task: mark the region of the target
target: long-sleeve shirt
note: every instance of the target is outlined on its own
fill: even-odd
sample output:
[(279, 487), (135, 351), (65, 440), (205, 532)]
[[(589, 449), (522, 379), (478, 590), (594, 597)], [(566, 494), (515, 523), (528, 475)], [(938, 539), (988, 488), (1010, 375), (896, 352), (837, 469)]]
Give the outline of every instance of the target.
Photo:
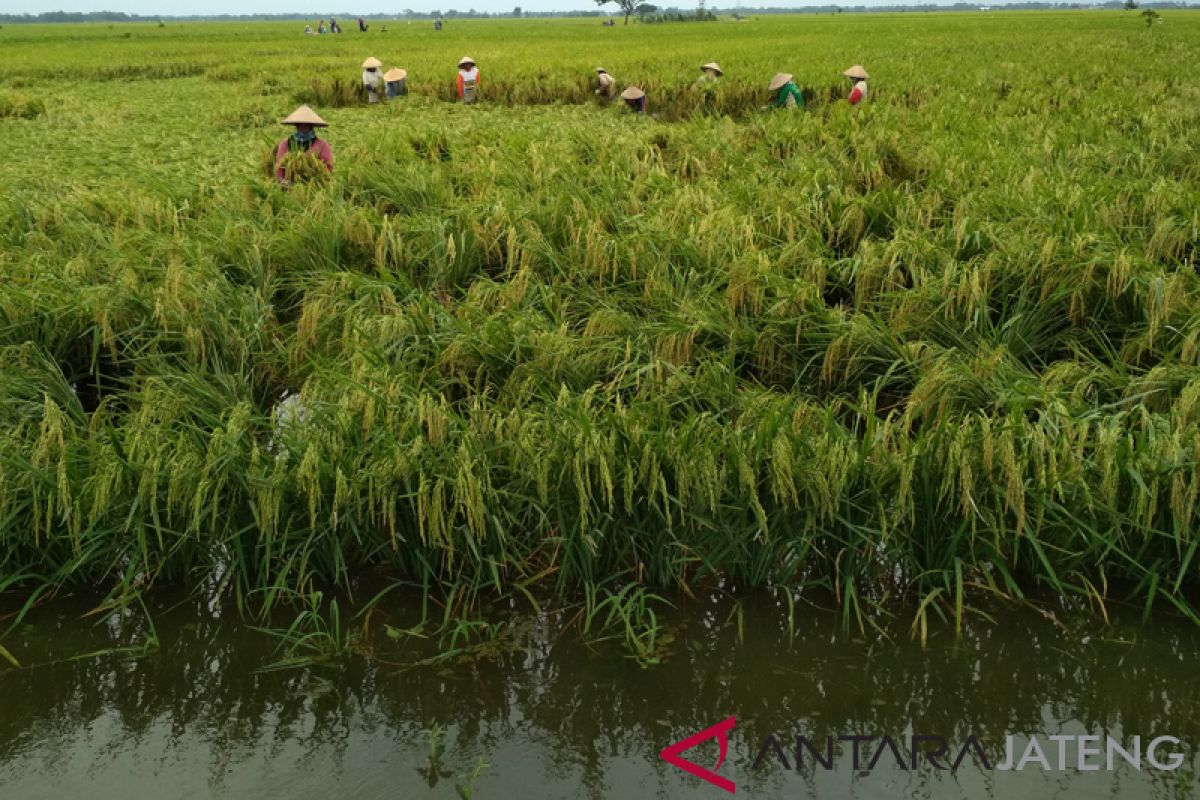
[(774, 103), (774, 108), (788, 108), (803, 107), (803, 96), (797, 86), (790, 82), (778, 90)]
[(847, 101), (852, 105), (856, 105), (867, 96), (867, 84), (865, 80), (860, 80), (855, 83)]
[(290, 137), (279, 142), (276, 150), (275, 169), (277, 180), (284, 182), (286, 178), (283, 162), (290, 149), (294, 147), (306, 150), (322, 161), (331, 174), (333, 170), (333, 157), (331, 148), (326, 141), (318, 138), (309, 143), (307, 147), (298, 142), (293, 143), (293, 139)]
[(474, 102), (476, 93), (480, 90), (480, 73), (478, 67), (474, 67), (469, 70), (460, 69), (457, 76), (456, 91), (456, 96), (466, 102)]
[(612, 97), (615, 87), (615, 81), (612, 76), (606, 73), (598, 73), (598, 79), (599, 87), (596, 93), (604, 97)]

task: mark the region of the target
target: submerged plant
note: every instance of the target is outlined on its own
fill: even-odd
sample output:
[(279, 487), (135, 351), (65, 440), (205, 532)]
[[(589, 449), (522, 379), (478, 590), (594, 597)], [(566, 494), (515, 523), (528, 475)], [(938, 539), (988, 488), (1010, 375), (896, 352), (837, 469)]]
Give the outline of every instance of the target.
[(323, 592), (315, 591), (304, 598), (305, 606), (286, 629), (259, 627), (255, 629), (279, 640), (277, 652), (280, 657), (263, 668), (264, 672), (313, 666), (331, 665), (345, 658), (351, 653), (354, 642), (351, 629), (343, 627), (337, 599), (331, 599), (325, 606)]
[(653, 607), (655, 603), (669, 605), (662, 597), (648, 592), (642, 587), (629, 583), (614, 592), (601, 588), (585, 587), (585, 597), (580, 619), (580, 628), (585, 637), (597, 641), (612, 638), (620, 638), (632, 658), (642, 667), (662, 663), (675, 636), (668, 631), (664, 631)]
[(430, 788), (434, 788), (441, 779), (453, 776), (453, 772), (445, 767), (442, 760), (445, 752), (445, 746), (444, 739), (446, 731), (439, 725), (435, 724), (432, 729), (425, 732), (428, 742), (428, 751), (425, 764), (417, 769)]
[(473, 800), (475, 796), (474, 791), (475, 784), (482, 773), (491, 766), (480, 756), (465, 783), (456, 783), (455, 788), (456, 792), (461, 800)]

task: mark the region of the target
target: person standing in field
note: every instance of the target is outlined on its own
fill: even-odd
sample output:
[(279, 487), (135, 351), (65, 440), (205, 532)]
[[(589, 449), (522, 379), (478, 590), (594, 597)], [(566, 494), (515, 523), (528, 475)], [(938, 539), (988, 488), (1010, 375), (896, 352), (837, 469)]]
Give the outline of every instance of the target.
[(357, 21), (360, 32), (367, 33), (368, 27), (363, 18), (359, 17)]
[(318, 35), (325, 34), (326, 30), (323, 18), (322, 20), (319, 21), (317, 32)]
[(362, 83), (370, 104), (379, 103), (384, 87), (384, 78), (378, 69), (383, 65), (378, 59), (371, 57), (363, 62)]
[(771, 105), (774, 108), (784, 108), (788, 109), (803, 107), (803, 96), (793, 80), (793, 75), (785, 73), (777, 73), (771, 80), (767, 88), (775, 94)]
[(281, 186), (286, 187), (290, 182), (287, 176), (284, 161), (288, 154), (300, 152), (310, 153), (322, 162), (330, 174), (333, 170), (333, 155), (330, 145), (325, 141), (317, 137), (316, 128), (329, 125), (307, 105), (301, 105), (280, 124), (294, 126), (294, 131), (291, 136), (281, 141), (276, 147), (275, 160), (275, 175)]
[(852, 88), (847, 101), (852, 105), (856, 105), (867, 97), (868, 90), (867, 85), (868, 74), (861, 65), (855, 65), (844, 71), (843, 75), (850, 79), (852, 83)]
[(701, 75), (696, 80), (693, 85), (696, 88), (703, 88), (707, 86), (715, 85), (724, 74), (720, 67), (716, 62), (711, 62), (700, 66)]
[(596, 68), (598, 84), (595, 94), (605, 99), (610, 100), (615, 96), (615, 81), (611, 75), (602, 67)]
[(642, 114), (646, 113), (647, 99), (646, 94), (640, 87), (632, 86), (627, 88), (621, 93), (621, 97), (628, 109), (635, 113)]
[(458, 72), (456, 86), (456, 97), (465, 104), (472, 104), (477, 101), (480, 88), (480, 72), (473, 59), (465, 55), (458, 64)]
[(384, 74), (384, 79), (386, 82), (386, 95), (389, 100), (407, 94), (406, 79), (407, 74), (405, 69), (393, 68)]

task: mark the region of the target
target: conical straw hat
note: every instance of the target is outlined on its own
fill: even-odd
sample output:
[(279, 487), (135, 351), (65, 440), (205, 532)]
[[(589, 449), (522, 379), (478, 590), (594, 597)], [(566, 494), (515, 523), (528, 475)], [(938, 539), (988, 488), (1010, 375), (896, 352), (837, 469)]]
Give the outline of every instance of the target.
[(781, 88), (793, 79), (793, 75), (786, 73), (777, 73), (771, 80), (768, 87), (769, 91), (775, 91)]
[(321, 127), (326, 127), (329, 125), (307, 105), (301, 105), (280, 123), (286, 125), (295, 125), (306, 124)]
[(603, 73), (607, 74), (607, 70), (602, 67), (598, 67), (594, 70), (598, 73)]
[(373, 68), (378, 68), (382, 66), (382, 62), (372, 56), (363, 62), (362, 66), (364, 69)]
[(400, 81), (406, 78), (406, 70), (398, 68), (394, 68), (386, 72), (384, 76), (385, 81), (390, 82)]
[(457, 63), (460, 68), (467, 64), (474, 65), (476, 62), (470, 56), (465, 56)]
[(844, 76), (852, 78), (865, 80), (869, 78), (869, 75), (861, 65), (855, 65), (843, 72)]
[(621, 97), (626, 100), (636, 100), (645, 97), (645, 92), (636, 86), (630, 86), (622, 92)]
[(723, 72), (719, 65), (715, 62), (711, 62), (701, 66), (701, 71), (707, 70), (711, 70), (719, 75), (723, 75)]

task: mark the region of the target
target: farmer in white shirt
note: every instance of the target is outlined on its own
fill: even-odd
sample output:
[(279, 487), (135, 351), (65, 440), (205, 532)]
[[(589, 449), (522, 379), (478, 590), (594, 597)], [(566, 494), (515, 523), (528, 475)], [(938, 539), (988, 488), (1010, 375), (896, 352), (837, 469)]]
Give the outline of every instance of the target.
[(372, 56), (363, 62), (362, 82), (370, 104), (379, 103), (384, 89), (384, 78), (380, 70), (382, 63)]

